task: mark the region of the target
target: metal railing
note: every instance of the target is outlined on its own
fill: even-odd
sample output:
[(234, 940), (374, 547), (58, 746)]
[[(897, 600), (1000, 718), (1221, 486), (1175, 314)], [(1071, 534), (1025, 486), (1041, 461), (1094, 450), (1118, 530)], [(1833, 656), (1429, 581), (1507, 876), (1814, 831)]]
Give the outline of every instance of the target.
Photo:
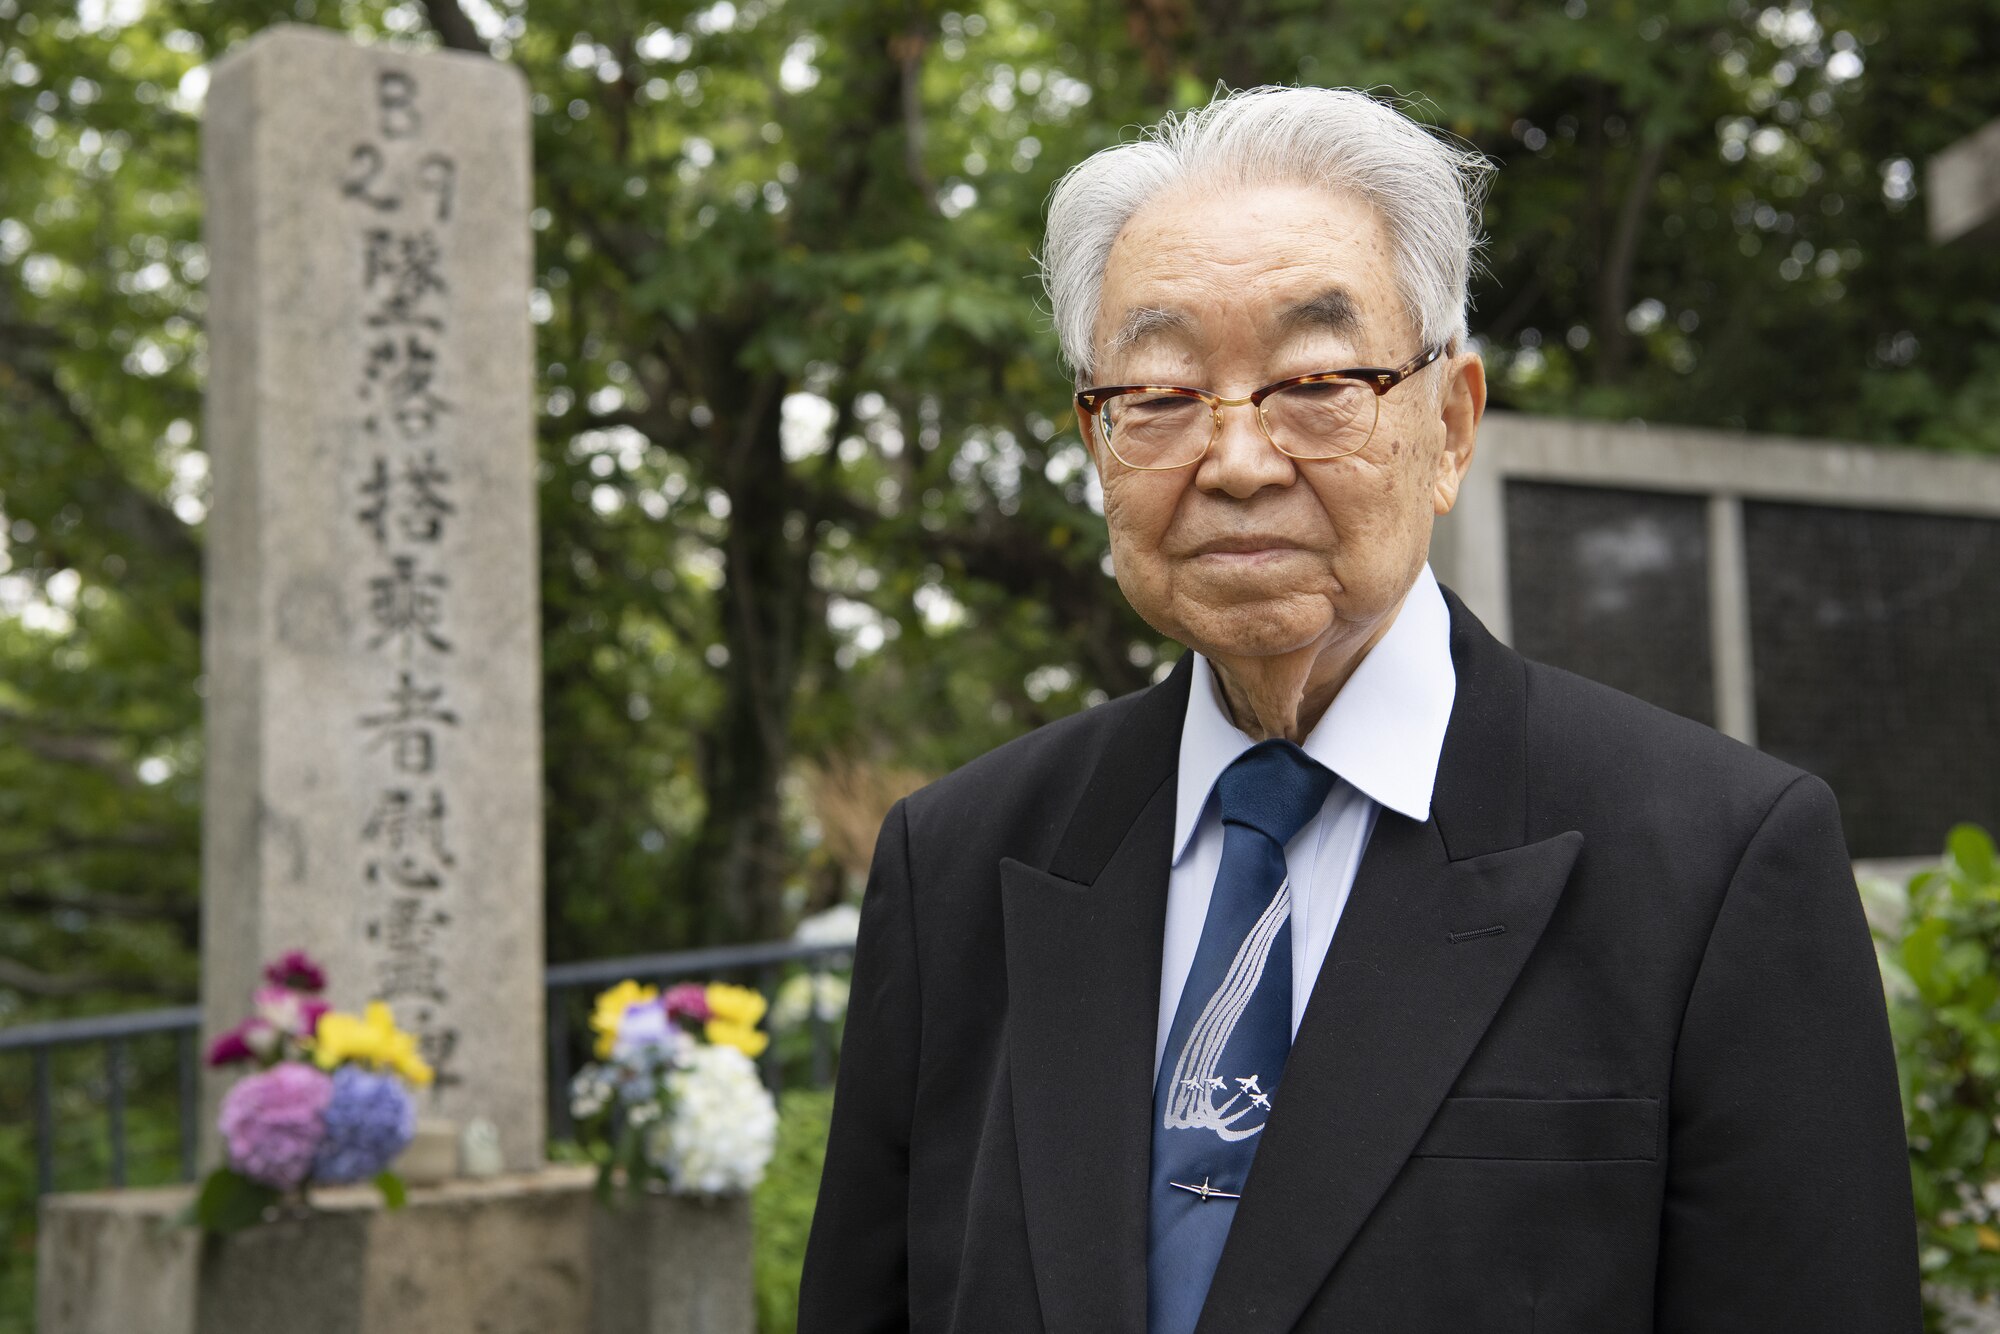
[(26, 1052), (31, 1065), (31, 1101), (38, 1196), (52, 1191), (55, 1171), (51, 1057), (60, 1048), (101, 1044), (104, 1052), (105, 1105), (108, 1124), (110, 1185), (126, 1185), (127, 1151), (125, 1118), (128, 1087), (126, 1076), (131, 1039), (154, 1034), (173, 1034), (176, 1044), (178, 1145), (182, 1177), (191, 1180), (195, 1173), (199, 1087), (198, 1043), (200, 1007), (189, 1006), (123, 1014), (44, 1022), (0, 1030), (0, 1059)]
[[(808, 978), (806, 1082), (808, 1087), (824, 1087), (832, 1079), (835, 1025), (819, 1003), (825, 978), (851, 961), (853, 945), (783, 941), (550, 965), (544, 977), (549, 1135), (559, 1140), (572, 1132), (567, 1088), (575, 1069), (573, 1040), (586, 1030), (589, 994), (627, 978), (646, 983), (667, 983), (691, 979), (745, 981), (773, 1001), (787, 971), (801, 967)], [(53, 1191), (57, 1173), (52, 1056), (61, 1049), (101, 1046), (109, 1185), (123, 1187), (128, 1176), (127, 1104), (133, 1092), (131, 1046), (134, 1039), (170, 1034), (175, 1044), (175, 1131), (180, 1177), (189, 1181), (196, 1175), (200, 1089), (200, 1007), (183, 1007), (29, 1024), (0, 1030), (0, 1062), (27, 1057), (37, 1196)], [(760, 1063), (764, 1079), (774, 1093), (780, 1091), (784, 1074), (780, 1042), (775, 1037)]]

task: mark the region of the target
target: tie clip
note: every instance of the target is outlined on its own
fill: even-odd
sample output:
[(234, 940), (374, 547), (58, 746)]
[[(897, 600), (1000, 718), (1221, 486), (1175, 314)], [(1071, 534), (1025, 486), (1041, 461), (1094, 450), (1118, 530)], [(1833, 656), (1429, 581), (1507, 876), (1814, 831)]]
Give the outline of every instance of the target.
[(1210, 1186), (1209, 1180), (1206, 1176), (1199, 1186), (1172, 1181), (1167, 1182), (1171, 1186), (1196, 1195), (1203, 1201), (1216, 1198), (1229, 1199), (1241, 1199), (1241, 1194), (1226, 1191)]

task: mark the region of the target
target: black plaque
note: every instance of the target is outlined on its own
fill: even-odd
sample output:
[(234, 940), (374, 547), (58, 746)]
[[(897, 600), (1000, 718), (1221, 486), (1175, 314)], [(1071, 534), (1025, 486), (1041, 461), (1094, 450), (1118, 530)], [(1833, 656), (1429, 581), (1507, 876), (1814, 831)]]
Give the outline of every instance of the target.
[(1744, 506), (1759, 740), (1765, 749), (1828, 780), (1839, 798), (1851, 851), (1857, 858), (1936, 854), (1951, 824), (1970, 820), (2000, 829), (2000, 522), (1962, 517), (1763, 503)]
[(1514, 646), (1527, 657), (1576, 672), (1703, 723), (1714, 723), (1714, 692), (1709, 612), (1706, 501), (1698, 497), (1511, 480), (1505, 487), (1509, 594)]

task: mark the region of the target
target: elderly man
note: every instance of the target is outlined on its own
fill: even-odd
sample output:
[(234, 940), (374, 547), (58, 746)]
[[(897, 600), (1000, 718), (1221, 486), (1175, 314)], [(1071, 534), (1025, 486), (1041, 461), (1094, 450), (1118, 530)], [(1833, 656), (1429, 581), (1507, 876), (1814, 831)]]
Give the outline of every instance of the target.
[(826, 1169), (802, 1284), (800, 1330), (1215, 1334), (1887, 1333), (1920, 1328), (1913, 1210), (1884, 1002), (1832, 795), (1820, 780), (1621, 694), (1522, 659), (1494, 640), (1429, 571), (1427, 545), (1472, 460), (1486, 386), (1463, 321), (1484, 163), (1354, 91), (1268, 89), (1226, 97), (1082, 163), (1055, 190), (1043, 262), (1064, 351), (1079, 371), (1078, 420), (1101, 478), (1118, 585), (1150, 624), (1191, 649), (1159, 685), (1023, 736), (898, 804), (884, 824), (867, 893)]

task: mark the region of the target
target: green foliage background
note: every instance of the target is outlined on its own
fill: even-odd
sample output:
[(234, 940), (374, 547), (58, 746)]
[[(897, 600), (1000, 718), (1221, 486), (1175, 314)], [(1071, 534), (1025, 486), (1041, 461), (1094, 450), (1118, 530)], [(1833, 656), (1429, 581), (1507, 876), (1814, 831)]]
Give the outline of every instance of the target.
[(200, 741), (199, 572), (206, 490), (198, 398), (203, 366), (198, 126), (207, 61), (276, 19), (330, 25), (369, 41), (475, 48), (522, 67), (534, 92), (550, 950), (555, 959), (765, 936), (852, 888), (819, 846), (800, 766), (840, 760), (936, 773), (1036, 723), (1145, 682), (1165, 649), (1118, 599), (1032, 265), (1044, 199), (1062, 169), (1220, 81), (1333, 81), (1423, 95), (1422, 113), (1501, 162), (1475, 316), (1500, 405), (1991, 451), (2000, 445), (2000, 250), (1925, 242), (1920, 187), (1924, 157), (2000, 114), (2000, 85), (1978, 73), (2000, 46), (2000, 12), (1981, 0), (1834, 0), (1770, 8), (1679, 0), (1519, 5), (1453, 0), (1358, 6), (1285, 0), (881, 5), (834, 0), (504, 4), (297, 0), (289, 14), (237, 0), (0, 0), (0, 1019), (193, 994)]
[(1911, 877), (1906, 890), (1904, 930), (1889, 933), (1883, 964), (1890, 991), (1890, 1020), (1897, 1047), (1917, 1211), (1923, 1222), (1921, 1259), (1925, 1274), (1958, 1287), (2000, 1292), (2000, 1134), (1996, 1134), (1996, 1108), (2000, 1108), (2000, 907), (2000, 866), (1990, 834), (1973, 825), (1953, 829), (1942, 864)]
[(787, 1092), (780, 1101), (780, 1137), (766, 1177), (753, 1195), (757, 1324), (760, 1334), (792, 1334), (797, 1324), (798, 1281), (820, 1182), (832, 1104), (831, 1091), (799, 1090)]
[[(0, 1023), (193, 998), (201, 748), (200, 567), (207, 483), (198, 412), (204, 353), (197, 139), (208, 62), (273, 21), (319, 23), (370, 41), (473, 49), (520, 66), (534, 91), (536, 285), (550, 951), (555, 960), (770, 936), (854, 889), (808, 794), (816, 766), (934, 774), (1038, 723), (1145, 682), (1167, 650), (1118, 598), (1031, 259), (1049, 186), (1068, 165), (1225, 81), (1349, 84), (1422, 96), (1421, 114), (1500, 161), (1474, 318), (1499, 406), (1981, 451), (2000, 450), (2000, 246), (1925, 240), (1923, 161), (2000, 114), (2000, 11), (1988, 0), (1650, 0), (1230, 0), (592, 0), (292, 0), (0, 0)], [(0, 1071), (0, 1128), (26, 1115), (19, 1071)], [(87, 1069), (66, 1134), (97, 1144)]]

